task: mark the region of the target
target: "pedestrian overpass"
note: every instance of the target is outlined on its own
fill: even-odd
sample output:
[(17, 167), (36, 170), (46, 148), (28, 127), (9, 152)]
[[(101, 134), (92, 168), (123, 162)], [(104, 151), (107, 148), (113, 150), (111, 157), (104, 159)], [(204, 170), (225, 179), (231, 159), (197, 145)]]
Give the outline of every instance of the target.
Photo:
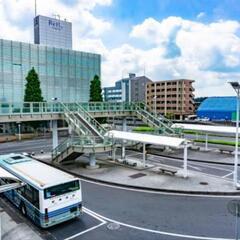
[[(39, 121), (52, 121), (53, 144), (52, 159), (54, 163), (62, 163), (71, 161), (83, 154), (88, 153), (90, 157), (90, 166), (95, 164), (95, 153), (112, 151), (115, 141), (112, 136), (109, 135), (107, 130), (101, 126), (95, 118), (108, 117), (122, 117), (126, 120), (126, 117), (135, 117), (141, 120), (147, 125), (156, 129), (157, 130), (157, 134), (172, 137), (180, 135), (181, 130), (172, 127), (173, 123), (162, 116), (160, 118), (150, 111), (145, 104), (142, 103), (106, 102), (68, 103), (56, 102), (26, 102), (22, 103), (0, 103), (0, 123)], [(65, 120), (71, 128), (76, 134), (67, 139), (59, 145), (58, 143), (57, 120)], [(123, 122), (123, 130), (126, 130), (126, 121)]]

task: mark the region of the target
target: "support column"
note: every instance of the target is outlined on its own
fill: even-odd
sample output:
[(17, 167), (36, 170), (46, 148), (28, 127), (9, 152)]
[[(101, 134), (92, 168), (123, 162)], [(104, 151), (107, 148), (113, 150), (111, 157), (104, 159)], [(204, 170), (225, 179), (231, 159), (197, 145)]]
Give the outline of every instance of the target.
[(89, 156), (89, 165), (87, 165), (87, 168), (90, 169), (96, 169), (100, 167), (96, 164), (96, 157), (95, 153), (90, 153)]
[(127, 119), (128, 118), (124, 117), (122, 123), (122, 129), (123, 131), (127, 131)]
[[(122, 143), (122, 160), (125, 160), (126, 158), (125, 143), (127, 141), (123, 140)], [(123, 119), (122, 125), (122, 129), (123, 131), (127, 131), (127, 120), (125, 116)]]
[(95, 167), (96, 165), (96, 160), (95, 153), (90, 153), (89, 156), (89, 166), (91, 167)]
[(112, 159), (115, 163), (116, 157), (116, 148), (114, 147), (112, 151)]
[(72, 135), (72, 128), (69, 124), (68, 129), (69, 136), (70, 135)]
[(122, 153), (121, 151), (122, 155), (122, 160), (125, 160), (126, 159), (126, 155), (125, 146), (124, 140), (123, 139), (122, 146)]
[(183, 173), (183, 177), (186, 178), (188, 177), (187, 168), (187, 154), (188, 146), (189, 145), (185, 144), (184, 149), (184, 161), (183, 168), (184, 166)]
[(54, 150), (58, 145), (58, 131), (57, 124), (57, 120), (52, 120), (52, 134), (53, 148)]
[(205, 141), (205, 151), (208, 151), (208, 134), (206, 134)]
[(143, 143), (143, 165), (144, 169), (146, 165), (146, 145), (147, 144)]

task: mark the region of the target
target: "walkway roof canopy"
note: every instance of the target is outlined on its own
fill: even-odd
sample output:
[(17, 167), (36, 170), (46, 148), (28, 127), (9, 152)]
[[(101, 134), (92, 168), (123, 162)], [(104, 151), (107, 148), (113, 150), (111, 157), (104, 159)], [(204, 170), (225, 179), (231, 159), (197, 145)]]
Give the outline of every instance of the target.
[(171, 147), (176, 148), (183, 146), (186, 141), (186, 139), (173, 137), (162, 136), (149, 134), (137, 133), (120, 131), (112, 130), (113, 131), (109, 131), (106, 135), (115, 139), (132, 141), (137, 142), (139, 142), (147, 144), (159, 145)]
[(215, 126), (209, 125), (191, 124), (174, 124), (173, 127), (176, 128), (183, 128), (185, 130), (189, 130), (201, 132), (208, 133), (213, 133), (226, 134), (230, 134), (232, 135), (236, 133), (236, 129), (235, 127), (223, 126)]
[(11, 174), (7, 171), (0, 167), (0, 178), (6, 178), (18, 181), (20, 181), (18, 178)]

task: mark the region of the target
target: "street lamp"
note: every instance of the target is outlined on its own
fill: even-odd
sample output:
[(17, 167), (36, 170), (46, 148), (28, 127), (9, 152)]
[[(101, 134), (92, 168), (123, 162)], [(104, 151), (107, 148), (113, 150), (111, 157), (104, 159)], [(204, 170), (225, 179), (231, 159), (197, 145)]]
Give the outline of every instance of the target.
[(21, 141), (21, 122), (17, 122), (18, 126), (18, 140)]
[(156, 107), (157, 100), (156, 87), (156, 82), (154, 85), (154, 98), (153, 96), (154, 104), (154, 108), (155, 118), (157, 115), (157, 105)]
[(156, 95), (152, 98), (154, 102), (154, 112), (156, 118), (157, 112), (156, 103), (157, 99)]
[(233, 176), (234, 186), (238, 189), (240, 186), (238, 184), (238, 144), (239, 126), (239, 106), (240, 90), (240, 86), (239, 82), (229, 82), (229, 83), (233, 88), (237, 94), (237, 99), (236, 116), (236, 131), (235, 148), (235, 152), (234, 167), (234, 171)]

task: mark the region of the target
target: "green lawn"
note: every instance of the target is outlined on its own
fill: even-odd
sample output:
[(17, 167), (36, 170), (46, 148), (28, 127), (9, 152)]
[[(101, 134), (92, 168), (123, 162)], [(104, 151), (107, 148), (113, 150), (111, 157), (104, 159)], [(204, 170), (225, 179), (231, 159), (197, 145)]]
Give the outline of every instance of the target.
[(155, 130), (156, 129), (151, 127), (145, 126), (138, 126), (140, 127), (136, 127), (131, 130), (134, 132), (154, 132)]
[[(208, 140), (208, 143), (213, 144), (218, 144), (222, 145), (235, 146), (235, 142), (220, 140)], [(200, 139), (198, 140), (194, 140), (194, 142), (198, 142), (205, 143), (205, 140), (204, 139)], [(240, 146), (240, 142), (238, 145)]]

